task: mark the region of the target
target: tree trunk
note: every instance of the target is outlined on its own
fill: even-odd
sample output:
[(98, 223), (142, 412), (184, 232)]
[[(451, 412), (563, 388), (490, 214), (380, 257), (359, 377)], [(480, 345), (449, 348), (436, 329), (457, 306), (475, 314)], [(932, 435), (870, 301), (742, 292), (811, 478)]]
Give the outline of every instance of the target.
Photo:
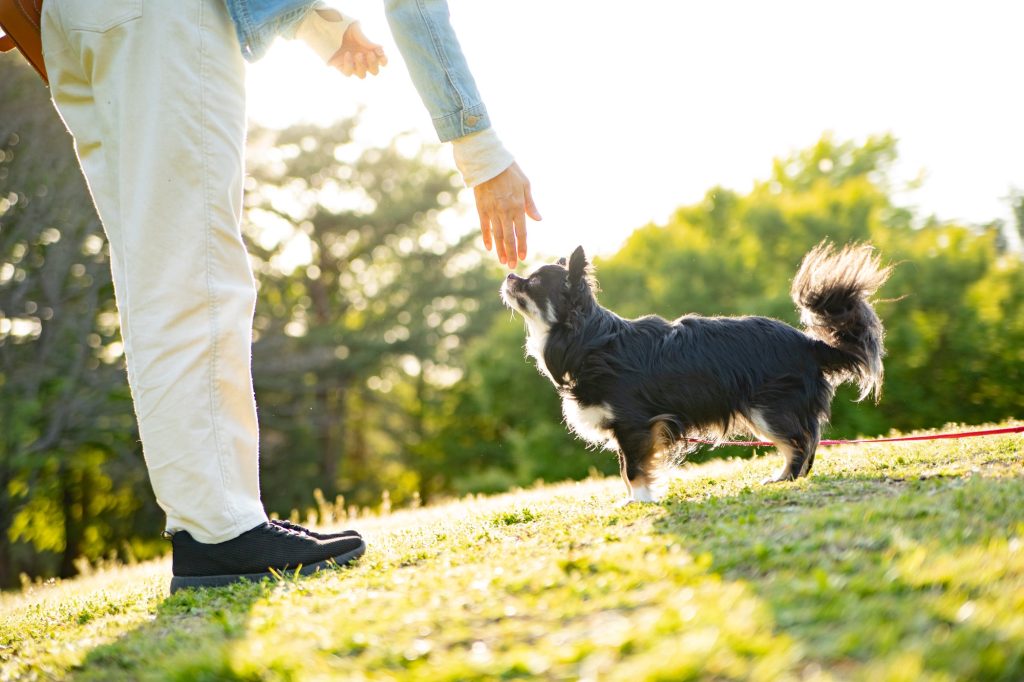
[[(365, 478), (368, 458), (366, 435), (366, 419), (358, 419), (354, 423), (352, 446), (348, 459), (349, 464), (357, 472), (360, 477)], [(364, 412), (365, 417), (366, 405), (364, 400), (361, 408)]]
[(79, 470), (80, 480), (76, 481), (76, 471), (63, 461), (60, 468), (62, 490), (61, 494), (65, 544), (60, 567), (60, 577), (65, 578), (72, 577), (78, 573), (75, 562), (82, 554), (82, 546), (84, 538), (84, 532), (90, 495), (90, 478), (87, 468)]
[(5, 510), (0, 509), (0, 588), (13, 587), (15, 586), (13, 561), (11, 555), (11, 545), (8, 537), (7, 530), (9, 528), (11, 519), (9, 519)]
[(340, 463), (344, 453), (346, 421), (346, 392), (343, 386), (334, 387), (320, 386), (316, 390), (315, 397), (316, 407), (315, 411), (318, 416), (317, 437), (320, 454), (319, 486), (327, 499), (333, 499), (338, 493)]
[[(333, 386), (329, 380), (322, 379), (315, 391), (314, 399), (317, 418), (317, 439), (320, 451), (320, 487), (327, 499), (333, 500), (339, 491), (339, 470), (345, 447), (346, 411), (346, 385), (344, 379), (338, 378)], [(317, 253), (317, 262), (322, 274), (320, 278), (308, 280), (307, 285), (313, 304), (314, 319), (318, 327), (327, 327), (332, 319), (332, 307), (327, 287), (335, 282), (332, 273), (337, 272), (337, 264), (327, 249), (320, 247)], [(334, 310), (333, 315), (342, 315), (344, 310)]]
[[(0, 454), (0, 588), (12, 587), (16, 584), (11, 545), (8, 534), (8, 530), (14, 521), (13, 504), (8, 491), (11, 478), (11, 473), (7, 462), (2, 460), (7, 456), (4, 454)], [(5, 448), (1, 453), (9, 452), (8, 445), (0, 444), (0, 448)]]

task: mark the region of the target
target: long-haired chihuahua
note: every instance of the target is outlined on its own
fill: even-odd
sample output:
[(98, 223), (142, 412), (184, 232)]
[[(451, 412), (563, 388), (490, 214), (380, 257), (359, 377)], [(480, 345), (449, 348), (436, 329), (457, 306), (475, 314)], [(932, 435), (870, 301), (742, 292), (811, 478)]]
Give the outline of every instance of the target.
[(800, 312), (803, 331), (768, 317), (706, 317), (690, 314), (671, 321), (651, 315), (629, 321), (598, 305), (595, 279), (581, 246), (568, 259), (540, 267), (526, 278), (510, 273), (500, 289), (504, 303), (524, 317), (527, 328), (526, 351), (561, 394), (565, 420), (574, 432), (589, 443), (617, 451), (622, 478), (633, 501), (656, 501), (663, 492), (662, 468), (673, 452), (686, 451), (688, 440), (710, 438), (718, 443), (733, 432), (748, 432), (773, 443), (786, 459), (780, 471), (766, 482), (792, 480), (810, 473), (823, 424), (827, 423), (836, 386), (847, 380), (858, 384), (861, 399), (872, 393), (878, 401), (883, 379), (883, 327), (869, 300), (891, 273), (891, 266), (883, 267), (873, 247), (862, 243), (837, 250), (824, 241), (806, 255), (793, 281), (791, 295)]

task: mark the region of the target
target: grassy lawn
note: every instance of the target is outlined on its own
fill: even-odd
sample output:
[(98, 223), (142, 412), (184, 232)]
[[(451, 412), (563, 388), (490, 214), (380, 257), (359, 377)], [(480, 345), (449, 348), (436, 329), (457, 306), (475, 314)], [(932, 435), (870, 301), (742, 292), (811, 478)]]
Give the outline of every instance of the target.
[(624, 493), (619, 480), (593, 480), (463, 501), (359, 521), (370, 549), (355, 567), (301, 579), (166, 595), (170, 565), (165, 561), (106, 571), (88, 577), (0, 596), (0, 679), (169, 680), (300, 680), (313, 679), (426, 680), (514, 679), (657, 680), (715, 679), (1024, 680), (1024, 438), (1014, 435), (954, 441), (838, 447), (820, 451), (812, 479), (766, 487), (757, 483), (779, 464), (778, 456), (686, 467), (674, 478), (665, 504), (617, 506)]

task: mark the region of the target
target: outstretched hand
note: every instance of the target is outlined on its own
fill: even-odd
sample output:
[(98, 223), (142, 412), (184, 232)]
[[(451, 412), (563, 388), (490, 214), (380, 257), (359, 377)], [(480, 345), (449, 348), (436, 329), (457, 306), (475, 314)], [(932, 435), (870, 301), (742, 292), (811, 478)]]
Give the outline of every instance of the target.
[(527, 242), (526, 215), (538, 222), (542, 219), (532, 197), (529, 180), (514, 162), (509, 168), (493, 178), (476, 186), (474, 192), (484, 245), (488, 251), (494, 246), (500, 262), (511, 269), (515, 268), (518, 261), (524, 260), (527, 254)]
[(380, 45), (369, 40), (362, 31), (358, 23), (352, 23), (345, 32), (341, 46), (327, 63), (348, 77), (354, 75), (363, 80), (368, 72), (373, 75), (378, 74), (379, 68), (387, 65), (388, 61), (383, 49)]

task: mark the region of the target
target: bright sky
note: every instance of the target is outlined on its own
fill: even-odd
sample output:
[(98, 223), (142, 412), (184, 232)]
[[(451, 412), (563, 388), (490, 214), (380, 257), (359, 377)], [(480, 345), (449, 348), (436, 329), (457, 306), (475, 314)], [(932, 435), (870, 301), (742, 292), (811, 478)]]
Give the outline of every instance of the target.
[[(900, 140), (899, 177), (909, 179), (925, 171), (925, 185), (905, 201), (942, 219), (982, 222), (1011, 216), (1005, 198), (1011, 186), (1024, 189), (1024, 92), (1022, 88), (1024, 3), (1019, 0), (956, 2), (941, 0), (860, 0), (856, 3), (815, 0), (739, 0), (598, 2), (577, 0), (449, 0), (453, 22), (497, 131), (529, 177), (544, 221), (530, 226), (531, 253), (562, 254), (582, 243), (591, 254), (614, 251), (632, 230), (650, 221), (663, 222), (676, 207), (697, 201), (716, 183), (742, 192), (767, 175), (773, 158), (813, 144), (824, 131), (861, 141), (869, 134), (891, 132)], [(281, 42), (249, 72), (250, 117), (269, 126), (303, 120), (325, 122), (363, 106), (366, 141), (384, 143), (397, 133), (414, 130), (430, 141), (437, 140), (387, 30), (381, 3), (331, 1), (361, 20), (368, 36), (384, 45), (392, 62), (375, 80), (346, 79), (323, 66), (303, 46)], [(475, 211), (465, 213), (466, 230), (475, 228)]]

